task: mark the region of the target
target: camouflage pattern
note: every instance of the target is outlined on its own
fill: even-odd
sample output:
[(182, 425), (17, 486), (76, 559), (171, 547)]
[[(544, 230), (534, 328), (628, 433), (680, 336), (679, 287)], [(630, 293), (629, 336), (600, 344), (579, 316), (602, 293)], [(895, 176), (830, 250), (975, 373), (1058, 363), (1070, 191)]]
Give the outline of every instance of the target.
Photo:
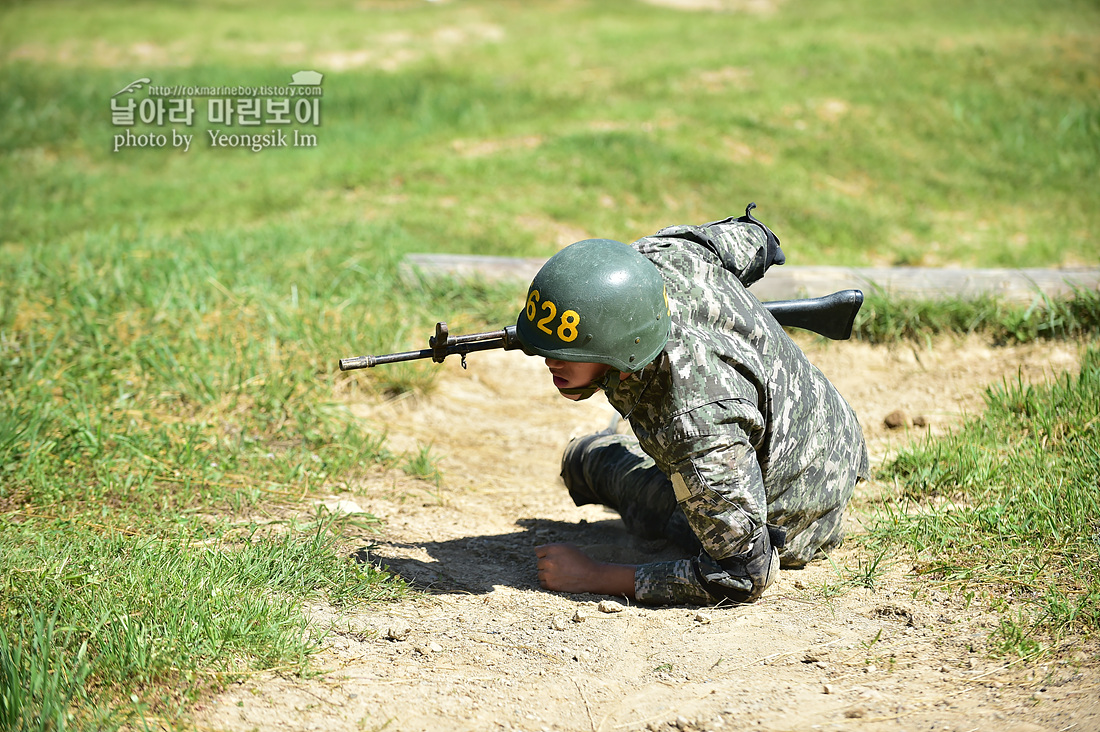
[[(631, 245), (655, 264), (665, 280), (672, 318), (671, 336), (663, 351), (645, 368), (605, 390), (609, 401), (629, 423), (635, 436), (603, 435), (573, 443), (563, 458), (563, 478), (577, 502), (601, 502), (618, 509), (633, 532), (658, 533), (684, 545), (674, 516), (678, 510), (702, 547), (695, 558), (640, 565), (635, 576), (637, 601), (650, 604), (712, 604), (723, 600), (752, 601), (775, 579), (775, 554), (785, 567), (799, 567), (842, 540), (841, 518), (857, 479), (868, 475), (867, 449), (854, 411), (745, 286), (761, 277), (768, 264), (766, 230), (732, 218), (698, 227), (672, 226)], [(788, 539), (780, 551), (772, 548), (766, 524), (785, 528)]]

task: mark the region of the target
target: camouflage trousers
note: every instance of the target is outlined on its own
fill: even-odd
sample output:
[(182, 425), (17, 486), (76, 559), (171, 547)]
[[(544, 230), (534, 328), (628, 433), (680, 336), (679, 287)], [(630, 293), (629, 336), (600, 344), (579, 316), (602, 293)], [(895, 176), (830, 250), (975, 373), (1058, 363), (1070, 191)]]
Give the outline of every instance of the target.
[[(609, 434), (603, 432), (574, 439), (567, 447), (563, 455), (561, 476), (575, 505), (600, 504), (617, 511), (629, 532), (643, 539), (664, 539), (694, 554), (701, 551), (702, 547), (677, 501), (671, 481), (642, 450), (633, 434)], [(843, 539), (843, 505), (817, 518), (797, 534), (788, 534), (780, 556), (781, 566), (787, 568), (801, 567), (814, 558), (839, 546)]]

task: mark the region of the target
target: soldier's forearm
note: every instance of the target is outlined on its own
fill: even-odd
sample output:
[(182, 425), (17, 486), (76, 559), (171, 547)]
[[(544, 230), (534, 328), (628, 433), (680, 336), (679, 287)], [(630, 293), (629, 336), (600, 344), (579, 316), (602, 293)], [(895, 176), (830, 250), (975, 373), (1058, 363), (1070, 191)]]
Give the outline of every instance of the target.
[(635, 599), (635, 579), (636, 565), (600, 563), (600, 574), (597, 581), (598, 589), (588, 590), (594, 593)]

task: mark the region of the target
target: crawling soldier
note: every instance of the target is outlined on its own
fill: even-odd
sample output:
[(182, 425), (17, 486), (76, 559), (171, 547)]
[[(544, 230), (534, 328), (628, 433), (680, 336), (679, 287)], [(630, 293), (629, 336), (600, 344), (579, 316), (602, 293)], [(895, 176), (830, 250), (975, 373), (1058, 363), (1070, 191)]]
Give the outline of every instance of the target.
[(843, 537), (842, 515), (856, 482), (869, 474), (866, 447), (854, 411), (746, 287), (785, 260), (774, 233), (750, 215), (751, 204), (744, 215), (700, 226), (673, 226), (629, 245), (601, 238), (577, 242), (550, 258), (533, 279), (516, 332), (526, 351), (545, 357), (556, 388), (569, 400), (585, 399), (600, 390), (632, 428), (632, 436), (612, 430), (572, 440), (563, 456), (562, 477), (576, 505), (603, 504), (619, 512), (629, 532), (647, 539), (664, 538), (696, 554), (695, 558), (635, 565), (598, 563), (570, 544), (551, 544), (536, 548), (539, 582), (547, 590), (627, 596), (645, 604), (707, 604), (755, 601), (776, 578), (780, 567), (798, 567), (839, 545)]

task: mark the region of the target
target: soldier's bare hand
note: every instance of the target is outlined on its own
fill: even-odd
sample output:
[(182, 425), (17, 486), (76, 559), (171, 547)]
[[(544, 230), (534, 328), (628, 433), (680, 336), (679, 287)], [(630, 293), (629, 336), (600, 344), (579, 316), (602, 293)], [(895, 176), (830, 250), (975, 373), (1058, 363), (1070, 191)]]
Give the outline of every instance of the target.
[(569, 544), (556, 543), (536, 547), (538, 578), (541, 586), (546, 589), (571, 593), (581, 593), (586, 592), (630, 597), (634, 596), (634, 567), (629, 565), (610, 564), (593, 560), (576, 547)]

